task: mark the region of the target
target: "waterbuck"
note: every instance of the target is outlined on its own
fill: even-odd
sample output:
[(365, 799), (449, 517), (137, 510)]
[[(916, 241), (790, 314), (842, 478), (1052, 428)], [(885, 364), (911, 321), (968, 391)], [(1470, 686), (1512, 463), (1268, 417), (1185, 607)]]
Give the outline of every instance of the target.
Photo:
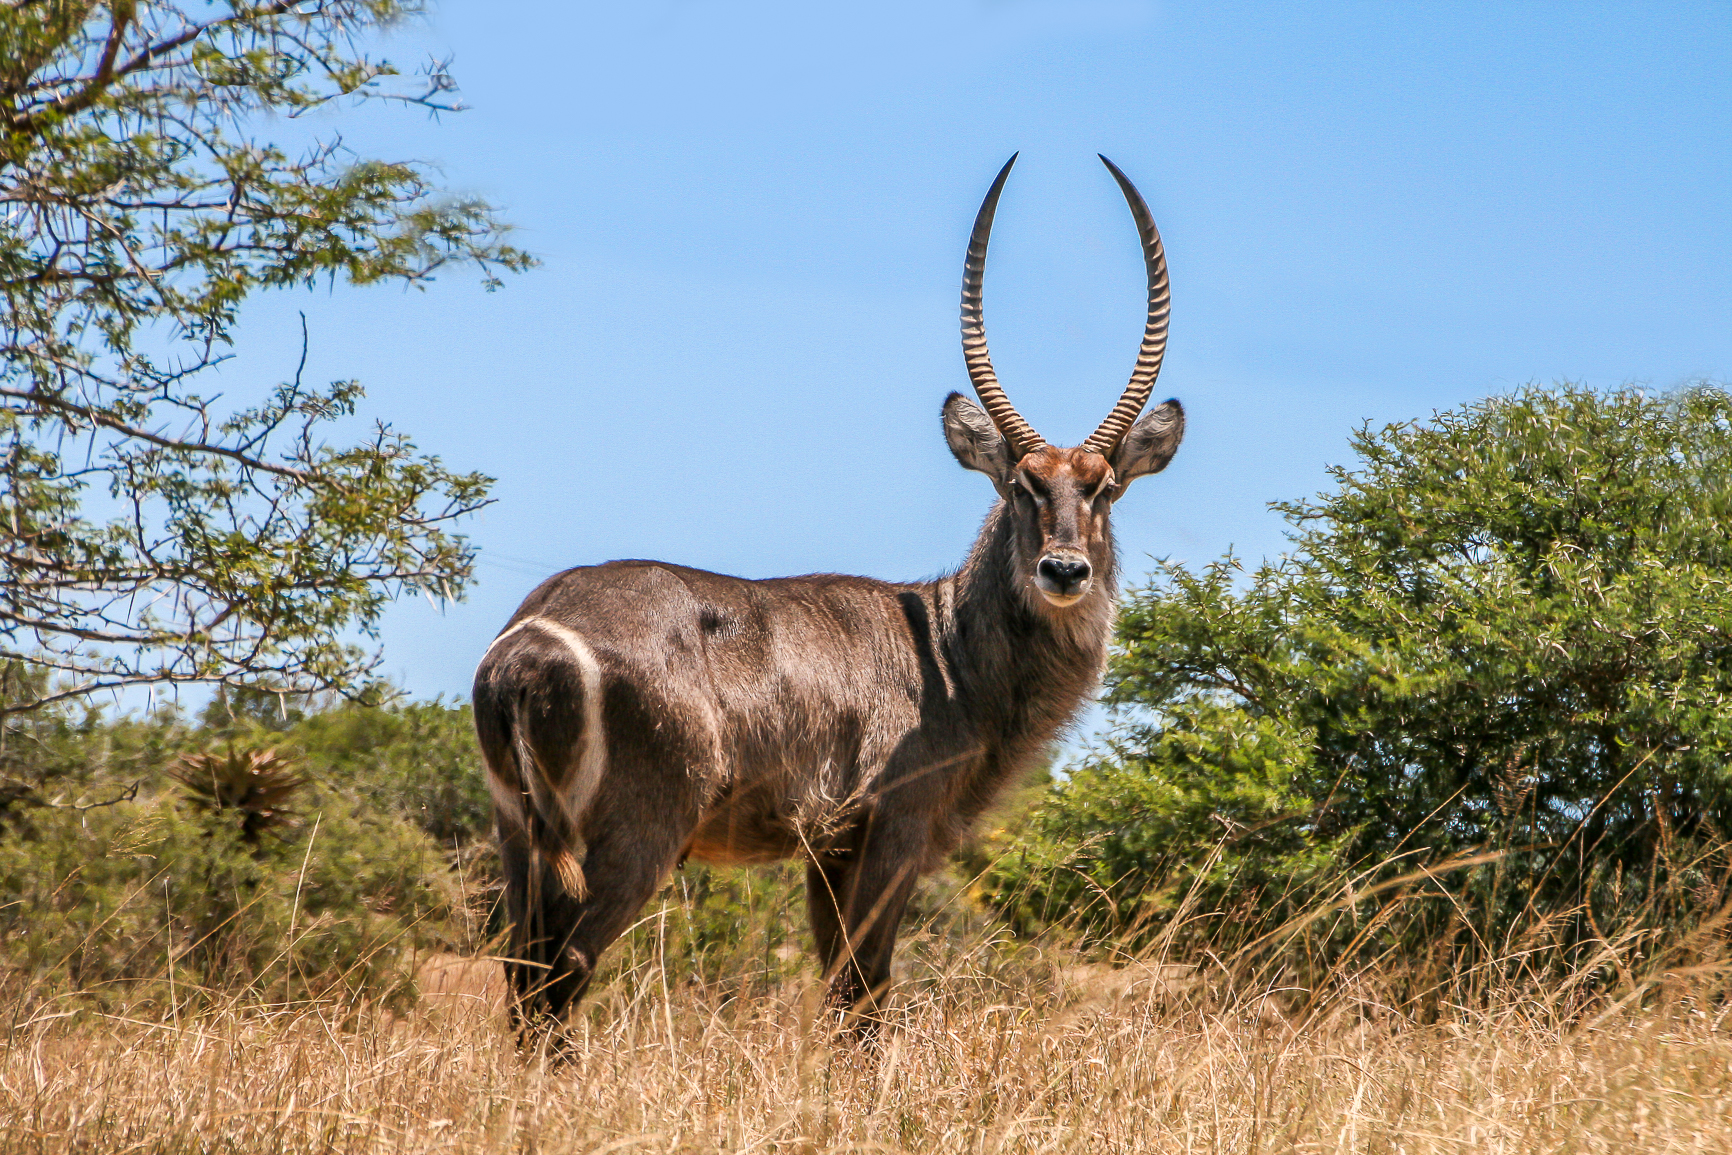
[(932, 582), (898, 583), (830, 574), (752, 581), (653, 561), (628, 560), (566, 570), (535, 588), (481, 659), (473, 691), (475, 718), (495, 807), (513, 937), (509, 976), (519, 1017), (557, 1016), (585, 991), (602, 952), (682, 862), (761, 863), (797, 856), (806, 860), (808, 913), (834, 1008), (868, 1018), (887, 984), (898, 925), (917, 877), (941, 863), (985, 806), (1046, 750), (1098, 684), (1117, 596), (1110, 510), (1132, 480), (1164, 469), (1183, 436), (1183, 409), (1170, 399), (1141, 418), (1165, 352), (1169, 294), (1163, 246), (1142, 196), (1108, 159), (1140, 232), (1148, 283), (1147, 327), (1128, 387), (1098, 430), (1076, 449), (1048, 445), (1014, 410), (992, 370), (982, 319), (982, 284), (990, 228), (1014, 155), (995, 178), (974, 222), (962, 286), (962, 344), (979, 406), (955, 392), (942, 405), (944, 437), (959, 463), (988, 477), (999, 495), (962, 567)]

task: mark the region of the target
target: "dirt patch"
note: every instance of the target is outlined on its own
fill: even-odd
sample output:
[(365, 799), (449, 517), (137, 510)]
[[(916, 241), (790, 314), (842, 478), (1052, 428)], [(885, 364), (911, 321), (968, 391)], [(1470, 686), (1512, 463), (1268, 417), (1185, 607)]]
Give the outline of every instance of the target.
[(417, 969), (416, 978), (423, 1007), (433, 1011), (502, 1014), (506, 1006), (506, 988), (502, 964), (498, 959), (489, 957), (478, 958), (449, 954), (438, 954), (431, 957)]

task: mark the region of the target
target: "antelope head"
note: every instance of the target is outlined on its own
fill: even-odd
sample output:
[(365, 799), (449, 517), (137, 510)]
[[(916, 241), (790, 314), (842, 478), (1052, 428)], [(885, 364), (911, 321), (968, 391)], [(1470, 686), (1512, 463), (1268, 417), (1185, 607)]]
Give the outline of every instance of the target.
[(949, 394), (942, 411), (947, 442), (960, 464), (989, 476), (1003, 501), (1012, 532), (1016, 584), (1039, 610), (1060, 612), (1084, 600), (1112, 571), (1111, 507), (1133, 479), (1163, 470), (1176, 450), (1184, 432), (1184, 413), (1178, 401), (1169, 399), (1138, 419), (1153, 390), (1166, 345), (1169, 308), (1168, 276), (1161, 241), (1146, 204), (1132, 183), (1110, 160), (1100, 157), (1124, 193), (1139, 232), (1147, 271), (1148, 309), (1142, 344), (1128, 386), (1099, 428), (1080, 447), (1062, 448), (1047, 444), (1014, 409), (997, 379), (989, 357), (982, 314), (982, 286), (989, 234), (1001, 191), (1016, 159), (1014, 155), (998, 174), (977, 215), (966, 257), (961, 309), (963, 353), (980, 406), (958, 393)]

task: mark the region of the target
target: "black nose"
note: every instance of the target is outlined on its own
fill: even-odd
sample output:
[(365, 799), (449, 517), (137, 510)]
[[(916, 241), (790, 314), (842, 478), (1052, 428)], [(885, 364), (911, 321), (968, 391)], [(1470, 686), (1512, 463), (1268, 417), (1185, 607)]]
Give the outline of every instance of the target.
[(1042, 559), (1038, 566), (1038, 573), (1061, 590), (1068, 590), (1088, 579), (1092, 568), (1086, 560), (1062, 558), (1049, 556)]

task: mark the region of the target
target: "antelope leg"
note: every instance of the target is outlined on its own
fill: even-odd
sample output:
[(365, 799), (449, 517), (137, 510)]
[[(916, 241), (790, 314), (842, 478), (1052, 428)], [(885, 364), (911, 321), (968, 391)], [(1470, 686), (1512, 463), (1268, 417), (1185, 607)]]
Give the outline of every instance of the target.
[(520, 1025), (543, 1016), (557, 1020), (586, 991), (602, 953), (629, 925), (671, 871), (689, 831), (689, 825), (659, 829), (651, 822), (625, 823), (604, 804), (596, 809), (583, 866), (587, 892), (580, 897), (568, 893), (544, 862), (537, 874), (519, 840), (502, 839), (510, 907), (514, 919), (513, 954), (521, 961), (507, 964), (516, 1001), (514, 1011)]
[(808, 904), (814, 934), (829, 986), (827, 1001), (856, 1033), (870, 1034), (876, 1031), (881, 1001), (890, 984), (892, 955), (902, 916), (917, 879), (922, 852), (894, 832), (918, 825), (879, 821), (866, 823), (860, 843), (850, 862), (819, 861), (808, 866)]

